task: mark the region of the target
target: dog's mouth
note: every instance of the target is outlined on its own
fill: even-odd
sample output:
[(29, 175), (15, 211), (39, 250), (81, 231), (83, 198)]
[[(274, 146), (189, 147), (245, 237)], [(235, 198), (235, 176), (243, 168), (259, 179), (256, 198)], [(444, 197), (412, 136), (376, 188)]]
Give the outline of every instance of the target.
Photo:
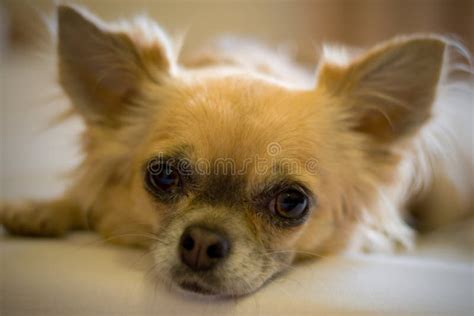
[(224, 296), (225, 294), (222, 287), (219, 278), (211, 271), (203, 271), (202, 273), (198, 273), (192, 272), (188, 269), (182, 266), (177, 266), (170, 272), (171, 282), (179, 289), (188, 292), (202, 295), (207, 296)]
[(218, 295), (220, 294), (216, 291), (198, 282), (194, 281), (183, 281), (179, 283), (178, 282), (179, 287), (184, 290), (187, 291), (203, 295), (214, 296), (214, 295)]

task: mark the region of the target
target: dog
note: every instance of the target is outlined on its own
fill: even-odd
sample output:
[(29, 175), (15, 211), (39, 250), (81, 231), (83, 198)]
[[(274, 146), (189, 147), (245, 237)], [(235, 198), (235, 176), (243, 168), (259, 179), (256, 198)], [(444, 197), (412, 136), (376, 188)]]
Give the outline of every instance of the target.
[(151, 248), (157, 277), (176, 288), (211, 296), (234, 297), (252, 293), (297, 261), (348, 252), (392, 251), (413, 246), (416, 228), (428, 230), (472, 215), (473, 178), (472, 135), (472, 79), (468, 63), (466, 72), (459, 71), (459, 57), (471, 58), (462, 45), (451, 39), (433, 34), (400, 36), (366, 50), (354, 51), (341, 47), (325, 46), (316, 71), (305, 68), (290, 56), (284, 56), (256, 43), (229, 39), (216, 42), (181, 60), (172, 39), (155, 23), (143, 17), (130, 22), (106, 23), (82, 9), (63, 5), (57, 8), (57, 49), (59, 82), (71, 102), (74, 113), (82, 118), (86, 127), (82, 135), (83, 160), (65, 194), (55, 200), (4, 204), (1, 209), (1, 223), (9, 233), (36, 236), (59, 236), (76, 229), (92, 229), (113, 243)]

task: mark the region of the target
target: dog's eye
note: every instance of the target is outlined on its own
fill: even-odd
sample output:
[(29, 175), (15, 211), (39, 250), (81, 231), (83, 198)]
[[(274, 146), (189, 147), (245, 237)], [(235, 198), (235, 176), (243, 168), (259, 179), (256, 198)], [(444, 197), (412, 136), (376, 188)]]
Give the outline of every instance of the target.
[(147, 170), (146, 180), (148, 187), (156, 193), (168, 193), (176, 191), (181, 185), (181, 178), (179, 172), (174, 167), (164, 163), (158, 164)]
[(308, 208), (308, 199), (306, 195), (298, 190), (294, 189), (290, 189), (281, 192), (277, 194), (270, 204), (271, 211), (284, 218), (289, 219), (298, 219), (304, 216)]

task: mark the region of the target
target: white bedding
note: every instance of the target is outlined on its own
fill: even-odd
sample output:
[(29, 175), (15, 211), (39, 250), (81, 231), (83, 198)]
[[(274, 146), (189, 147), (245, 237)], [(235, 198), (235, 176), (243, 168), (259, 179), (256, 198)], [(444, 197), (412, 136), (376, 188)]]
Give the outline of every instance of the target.
[(235, 300), (209, 300), (172, 291), (162, 284), (155, 282), (148, 272), (152, 265), (144, 251), (103, 244), (97, 236), (89, 233), (76, 233), (64, 240), (2, 237), (0, 251), (2, 265), (0, 277), (1, 291), (1, 315), (8, 315), (470, 315), (474, 309), (473, 300), (473, 289), (474, 273), (472, 263), (412, 256), (361, 256), (346, 258), (330, 258), (298, 267), (272, 282), (253, 295)]

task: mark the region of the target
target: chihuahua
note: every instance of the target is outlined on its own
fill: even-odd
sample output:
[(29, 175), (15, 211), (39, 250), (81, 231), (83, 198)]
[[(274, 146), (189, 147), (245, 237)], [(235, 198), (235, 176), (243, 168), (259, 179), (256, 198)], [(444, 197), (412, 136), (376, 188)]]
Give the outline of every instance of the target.
[(390, 251), (413, 245), (415, 228), (429, 229), (472, 214), (473, 179), (472, 134), (472, 83), (468, 64), (466, 76), (461, 75), (456, 57), (470, 58), (463, 46), (452, 40), (438, 35), (418, 35), (397, 37), (365, 51), (354, 52), (342, 47), (324, 47), (317, 69), (314, 73), (290, 56), (284, 56), (255, 43), (227, 39), (203, 48), (185, 58), (180, 58), (172, 41), (158, 25), (143, 17), (130, 22), (106, 23), (83, 10), (68, 6), (59, 6), (57, 10), (57, 49), (59, 82), (85, 126), (82, 136), (84, 158), (64, 195), (51, 201), (31, 201), (18, 204), (6, 203), (1, 208), (1, 223), (9, 233), (40, 236), (58, 236), (75, 229), (91, 229), (112, 242), (151, 248), (157, 277), (174, 287), (207, 295), (230, 297), (251, 293), (299, 260), (351, 251)]

